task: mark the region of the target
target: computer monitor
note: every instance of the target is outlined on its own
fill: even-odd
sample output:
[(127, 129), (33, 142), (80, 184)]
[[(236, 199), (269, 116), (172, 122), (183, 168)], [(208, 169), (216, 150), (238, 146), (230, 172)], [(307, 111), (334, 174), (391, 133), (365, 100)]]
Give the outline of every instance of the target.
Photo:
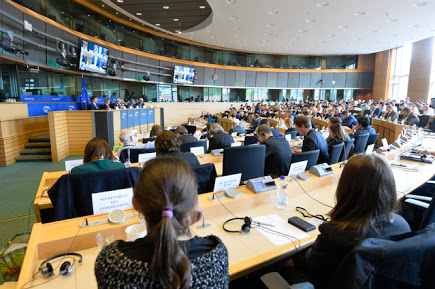
[(244, 146), (238, 147), (224, 148), (223, 163), (223, 171), (222, 175), (224, 176), (233, 174), (242, 173), (241, 181), (246, 181), (253, 178), (264, 177), (265, 156), (265, 152), (266, 148), (265, 145), (252, 145), (250, 146)]

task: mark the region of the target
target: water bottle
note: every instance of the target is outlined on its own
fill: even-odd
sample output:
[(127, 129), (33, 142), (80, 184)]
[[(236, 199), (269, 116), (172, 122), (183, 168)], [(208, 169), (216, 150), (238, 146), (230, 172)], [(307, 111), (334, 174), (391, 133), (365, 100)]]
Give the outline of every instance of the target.
[(282, 209), (283, 210), (287, 208), (287, 204), (288, 194), (286, 189), (288, 184), (286, 180), (285, 181), (285, 176), (281, 176), (279, 182), (278, 181), (277, 199), (276, 204), (278, 209)]
[(132, 167), (131, 166), (131, 164), (130, 159), (126, 159), (125, 163), (124, 163), (126, 168)]

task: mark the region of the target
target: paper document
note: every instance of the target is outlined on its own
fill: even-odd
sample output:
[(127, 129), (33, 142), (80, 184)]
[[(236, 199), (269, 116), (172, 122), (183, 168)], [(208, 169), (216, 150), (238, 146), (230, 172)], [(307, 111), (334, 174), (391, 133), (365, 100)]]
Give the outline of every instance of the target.
[[(309, 235), (297, 228), (291, 225), (285, 220), (276, 214), (271, 215), (263, 216), (253, 218), (253, 221), (273, 225), (273, 227), (269, 226), (260, 226), (257, 230), (266, 237), (272, 242), (276, 245), (280, 246), (289, 243), (294, 242), (298, 247), (299, 245), (298, 239), (301, 240), (309, 237)], [(254, 223), (253, 228), (257, 227)], [(284, 234), (288, 236), (282, 236), (281, 234)], [(274, 231), (268, 231), (272, 229)]]

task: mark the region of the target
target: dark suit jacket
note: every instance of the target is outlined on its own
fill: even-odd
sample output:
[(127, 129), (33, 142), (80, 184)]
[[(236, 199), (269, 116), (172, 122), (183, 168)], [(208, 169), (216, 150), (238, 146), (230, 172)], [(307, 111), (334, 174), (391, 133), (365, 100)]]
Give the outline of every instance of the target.
[(378, 117), (380, 116), (382, 112), (380, 108), (378, 107), (377, 106), (373, 112), (372, 117)]
[(211, 150), (224, 148), (225, 147), (230, 147), (233, 142), (234, 144), (234, 139), (228, 134), (224, 132), (218, 132), (210, 139), (209, 143), (209, 147), (208, 152), (211, 152)]
[(242, 127), (239, 125), (235, 127), (230, 129), (228, 134), (230, 135), (234, 132), (237, 132), (237, 135), (244, 134), (246, 134), (246, 130)]
[(312, 129), (308, 131), (308, 132), (304, 137), (303, 145), (302, 146), (302, 150), (303, 152), (308, 151), (319, 149), (320, 153), (319, 158), (317, 164), (326, 163), (329, 161), (328, 145), (323, 135), (313, 129)]
[(406, 119), (405, 121), (405, 125), (413, 126), (415, 124), (417, 126), (420, 120), (418, 116), (414, 113), (410, 113)]
[(180, 137), (179, 140), (183, 143), (189, 143), (199, 141), (196, 138), (191, 135), (184, 135)]
[(388, 119), (390, 116), (391, 118), (391, 120), (392, 122), (396, 120), (397, 118), (398, 120), (398, 115), (393, 109), (391, 112), (386, 114), (385, 117), (385, 119), (389, 120)]
[(99, 110), (99, 108), (97, 104), (95, 103), (90, 103), (88, 106), (88, 110)]
[(266, 146), (264, 174), (269, 175), (273, 178), (277, 178), (283, 175), (287, 175), (289, 171), (292, 155), (292, 151), (288, 141), (283, 138), (277, 137), (272, 136), (260, 144), (264, 144)]
[(109, 110), (111, 107), (109, 105), (103, 104), (99, 106), (100, 109), (105, 110)]
[(200, 165), (200, 164), (197, 158), (194, 154), (189, 152), (174, 151), (166, 154), (164, 154), (164, 156), (168, 156), (180, 158), (185, 160), (190, 164), (188, 165), (193, 166)]

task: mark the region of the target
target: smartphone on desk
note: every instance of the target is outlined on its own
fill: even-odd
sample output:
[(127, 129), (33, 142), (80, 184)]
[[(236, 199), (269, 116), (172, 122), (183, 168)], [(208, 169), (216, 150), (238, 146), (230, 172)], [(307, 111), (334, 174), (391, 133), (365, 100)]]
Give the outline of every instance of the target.
[(288, 223), (306, 232), (308, 232), (313, 230), (317, 227), (296, 216), (288, 219)]

